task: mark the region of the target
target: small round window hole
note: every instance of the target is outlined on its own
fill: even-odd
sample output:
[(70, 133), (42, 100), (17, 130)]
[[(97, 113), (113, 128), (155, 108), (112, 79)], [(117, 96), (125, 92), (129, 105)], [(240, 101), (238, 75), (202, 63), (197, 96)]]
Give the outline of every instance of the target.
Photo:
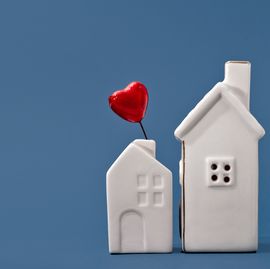
[(215, 174), (211, 176), (212, 181), (217, 181), (218, 178), (217, 175), (215, 175)]
[(217, 164), (213, 163), (212, 165), (211, 163), (211, 168), (212, 170), (216, 170), (217, 168)]
[(227, 163), (224, 167), (225, 170), (228, 171), (231, 169), (230, 165), (228, 164)]
[(224, 182), (227, 183), (231, 182), (230, 181), (230, 177), (226, 176), (224, 178)]

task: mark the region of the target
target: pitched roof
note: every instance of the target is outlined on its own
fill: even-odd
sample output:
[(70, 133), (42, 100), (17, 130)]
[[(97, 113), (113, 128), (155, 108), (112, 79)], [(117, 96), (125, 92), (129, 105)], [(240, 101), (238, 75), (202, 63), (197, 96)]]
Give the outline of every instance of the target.
[(134, 154), (134, 151), (143, 161), (144, 159), (141, 158), (147, 158), (153, 162), (154, 162), (165, 171), (165, 169), (168, 173), (172, 173), (169, 169), (156, 159), (155, 153), (156, 149), (156, 144), (154, 140), (153, 140), (136, 139), (127, 146), (110, 167), (107, 172), (107, 174), (109, 174), (121, 164), (123, 160), (125, 160), (129, 154)]
[(221, 98), (224, 98), (235, 110), (241, 117), (251, 128), (259, 139), (266, 133), (263, 128), (259, 123), (237, 97), (237, 93), (235, 89), (221, 82), (220, 82), (215, 85), (213, 89), (207, 93), (204, 97), (186, 117), (177, 128), (174, 133), (175, 137), (180, 140), (183, 140), (184, 136), (186, 136), (207, 113)]

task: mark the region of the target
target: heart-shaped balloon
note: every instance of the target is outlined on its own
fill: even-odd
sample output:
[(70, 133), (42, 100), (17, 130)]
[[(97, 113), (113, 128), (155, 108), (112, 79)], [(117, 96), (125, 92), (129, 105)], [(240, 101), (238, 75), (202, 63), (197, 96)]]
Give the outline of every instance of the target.
[(140, 122), (144, 117), (147, 108), (148, 102), (148, 92), (146, 87), (142, 83), (138, 82), (132, 82), (126, 88), (117, 91), (112, 94), (109, 98), (109, 104), (112, 110), (121, 117), (126, 120), (130, 122)]

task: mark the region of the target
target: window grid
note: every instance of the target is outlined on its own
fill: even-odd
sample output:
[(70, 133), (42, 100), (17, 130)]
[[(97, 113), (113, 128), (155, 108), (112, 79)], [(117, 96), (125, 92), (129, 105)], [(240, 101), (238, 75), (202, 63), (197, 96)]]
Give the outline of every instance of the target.
[(164, 203), (164, 195), (163, 191), (164, 187), (163, 177), (160, 175), (153, 175), (150, 179), (148, 175), (143, 174), (139, 174), (137, 177), (137, 202), (138, 206), (143, 207), (154, 205), (152, 206), (157, 207), (162, 207)]

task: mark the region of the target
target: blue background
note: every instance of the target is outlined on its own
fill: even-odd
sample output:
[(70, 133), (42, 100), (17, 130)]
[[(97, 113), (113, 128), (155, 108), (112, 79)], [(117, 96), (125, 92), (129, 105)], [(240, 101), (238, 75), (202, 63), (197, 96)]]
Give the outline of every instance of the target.
[[(269, 115), (269, 103), (270, 21), (268, 1), (142, 1), (105, 1), (99, 0), (75, 1), (0, 1), (0, 8), (0, 245), (0, 268), (116, 268), (191, 268), (197, 266), (203, 268), (217, 267), (222, 268), (251, 267), (270, 268), (270, 206), (269, 153), (270, 142), (267, 133), (260, 143), (260, 210), (259, 223), (260, 247), (257, 254), (179, 254), (178, 223), (178, 203), (179, 199), (178, 164), (180, 157), (180, 145), (173, 136), (174, 129), (201, 98), (218, 81), (223, 80), (224, 62), (231, 59), (252, 61), (251, 111), (267, 131), (270, 130)], [(105, 172), (123, 149), (135, 138), (142, 138), (142, 133), (138, 125), (125, 122), (110, 111), (106, 98), (115, 90), (122, 88), (135, 79), (141, 81), (149, 88), (150, 101), (144, 124), (149, 136), (157, 141), (157, 158), (173, 171), (174, 179), (174, 253), (158, 255), (109, 255), (107, 244)]]

